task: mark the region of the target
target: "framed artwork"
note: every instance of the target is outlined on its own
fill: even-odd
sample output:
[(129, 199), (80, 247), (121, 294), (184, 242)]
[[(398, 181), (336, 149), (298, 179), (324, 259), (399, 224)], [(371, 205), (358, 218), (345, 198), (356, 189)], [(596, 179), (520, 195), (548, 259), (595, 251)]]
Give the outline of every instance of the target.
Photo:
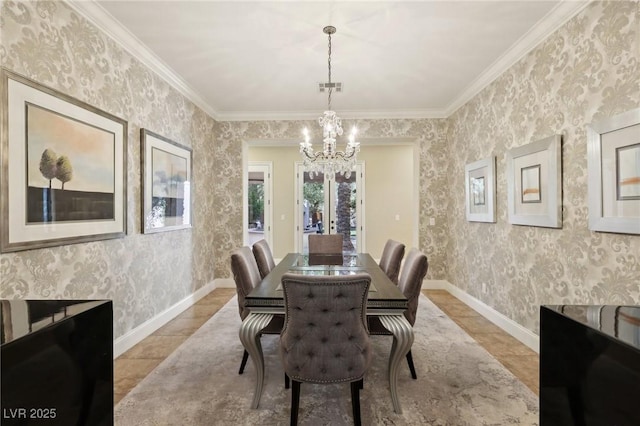
[(191, 172), (192, 150), (146, 129), (141, 129), (142, 174), (143, 200), (142, 225), (143, 233), (153, 233), (187, 228), (191, 228)]
[(0, 248), (2, 252), (9, 252), (122, 237), (126, 234), (126, 157), (127, 122), (78, 100), (41, 85), (2, 68), (0, 72), (2, 91), (2, 180), (0, 196), (0, 208), (2, 215), (0, 221)]
[(494, 156), (465, 165), (465, 183), (466, 205), (466, 217), (468, 221), (487, 222), (496, 223), (495, 209), (496, 207), (496, 187), (495, 168), (496, 158)]
[(510, 223), (514, 224), (556, 228), (562, 228), (561, 154), (561, 135), (555, 135), (536, 142), (509, 150), (507, 154), (508, 217)]
[(596, 231), (633, 234), (640, 234), (640, 108), (591, 124), (587, 127), (588, 141), (588, 187), (589, 229)]

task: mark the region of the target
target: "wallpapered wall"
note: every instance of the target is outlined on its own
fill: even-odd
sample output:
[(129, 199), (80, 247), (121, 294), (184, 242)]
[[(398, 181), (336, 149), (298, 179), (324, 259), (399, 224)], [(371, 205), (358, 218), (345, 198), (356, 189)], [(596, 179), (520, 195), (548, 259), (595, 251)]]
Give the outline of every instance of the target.
[[(214, 278), (210, 249), (213, 245), (212, 225), (214, 214), (212, 194), (214, 182), (209, 176), (213, 166), (213, 154), (210, 148), (214, 121), (64, 3), (51, 1), (29, 2), (14, 2), (4, 1), (0, 15), (0, 62), (4, 67), (54, 89), (72, 96), (128, 121), (127, 174), (127, 222), (128, 234), (125, 238), (0, 255), (0, 298), (106, 298), (114, 300), (114, 334), (118, 337), (177, 303)], [(140, 128), (146, 128), (193, 149), (193, 177), (196, 182), (193, 213), (194, 230), (141, 235)]]
[[(391, 142), (395, 138), (416, 139), (420, 150), (420, 167), (419, 214), (420, 218), (419, 245), (429, 258), (429, 278), (442, 279), (446, 278), (446, 260), (445, 251), (449, 233), (447, 225), (446, 206), (449, 197), (446, 170), (442, 165), (448, 161), (449, 151), (446, 143), (447, 125), (446, 120), (408, 120), (395, 119), (393, 120), (367, 120), (345, 121), (343, 127), (348, 128), (355, 124), (358, 129), (359, 138), (388, 138)], [(221, 122), (216, 125), (215, 144), (216, 167), (215, 174), (216, 221), (215, 228), (216, 254), (216, 277), (231, 277), (228, 254), (231, 250), (242, 245), (242, 191), (242, 147), (243, 141), (268, 140), (282, 141), (299, 139), (302, 128), (307, 127), (316, 133), (311, 135), (314, 140), (321, 140), (320, 130), (315, 122), (292, 121), (263, 121), (259, 122)], [(428, 217), (434, 217), (438, 226), (428, 226)]]
[[(497, 224), (469, 223), (464, 217), (465, 195), (452, 195), (449, 207), (451, 233), (447, 250), (448, 281), (536, 333), (539, 327), (538, 310), (539, 304), (640, 304), (640, 236), (590, 232), (588, 228), (587, 187), (587, 147), (586, 124), (640, 106), (640, 2), (615, 2), (592, 4), (450, 117), (449, 143), (451, 148), (450, 167), (452, 188), (464, 188), (464, 164), (493, 155), (497, 155)], [(562, 134), (563, 144), (563, 229), (555, 229), (509, 225), (507, 211), (506, 153), (509, 149), (536, 141), (554, 134)], [(482, 283), (487, 284), (487, 293), (482, 292)]]
[[(587, 225), (586, 123), (636, 107), (640, 104), (640, 19), (639, 2), (593, 3), (447, 120), (357, 120), (361, 137), (416, 138), (420, 147), (420, 248), (430, 256), (429, 278), (447, 280), (533, 331), (538, 329), (538, 303), (640, 303), (640, 237), (589, 232)], [(115, 337), (121, 336), (215, 279), (230, 277), (228, 253), (242, 244), (242, 143), (248, 140), (297, 139), (301, 127), (316, 128), (312, 122), (215, 122), (65, 4), (60, 2), (3, 2), (0, 17), (0, 65), (129, 121), (128, 170), (128, 235), (121, 239), (72, 245), (0, 255), (0, 298), (112, 298), (115, 303)], [(142, 236), (140, 232), (140, 167), (139, 130), (141, 126), (193, 148), (194, 229)], [(563, 133), (563, 185), (564, 221), (562, 230), (508, 225), (506, 210), (505, 154), (508, 149), (541, 139), (554, 133)], [(495, 153), (498, 159), (498, 223), (467, 223), (464, 216), (464, 165)], [(429, 217), (436, 218), (437, 227), (427, 226)], [(488, 293), (481, 293), (482, 282), (487, 284)]]

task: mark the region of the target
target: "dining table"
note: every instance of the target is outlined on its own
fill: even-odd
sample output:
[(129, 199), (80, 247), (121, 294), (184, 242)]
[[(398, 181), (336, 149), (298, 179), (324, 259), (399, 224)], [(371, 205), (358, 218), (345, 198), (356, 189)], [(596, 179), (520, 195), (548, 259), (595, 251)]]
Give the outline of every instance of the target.
[(283, 274), (290, 272), (305, 274), (339, 275), (366, 272), (372, 277), (368, 294), (366, 310), (367, 316), (377, 316), (382, 324), (394, 337), (388, 361), (388, 380), (393, 408), (396, 413), (402, 413), (397, 391), (397, 382), (399, 366), (410, 349), (414, 339), (413, 328), (403, 315), (409, 303), (400, 289), (391, 281), (372, 256), (367, 253), (343, 255), (313, 255), (297, 253), (288, 253), (245, 298), (245, 304), (250, 313), (242, 322), (239, 333), (241, 342), (253, 361), (256, 373), (255, 389), (251, 407), (258, 408), (264, 385), (265, 369), (264, 359), (260, 341), (261, 331), (268, 325), (275, 315), (285, 315), (285, 307), (281, 281)]

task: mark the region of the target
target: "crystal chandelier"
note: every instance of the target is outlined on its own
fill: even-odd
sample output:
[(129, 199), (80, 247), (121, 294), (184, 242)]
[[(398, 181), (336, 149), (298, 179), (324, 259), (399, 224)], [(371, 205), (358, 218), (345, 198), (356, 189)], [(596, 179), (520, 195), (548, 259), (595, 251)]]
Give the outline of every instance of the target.
[(337, 172), (349, 179), (356, 162), (356, 156), (360, 149), (360, 143), (355, 140), (356, 128), (352, 128), (345, 151), (336, 150), (336, 137), (343, 134), (341, 119), (331, 108), (331, 97), (335, 83), (331, 83), (331, 35), (336, 32), (336, 28), (332, 26), (323, 27), (323, 32), (328, 35), (328, 82), (324, 85), (328, 90), (328, 108), (318, 120), (319, 125), (323, 130), (323, 151), (315, 152), (311, 143), (308, 128), (303, 129), (304, 141), (300, 143), (300, 151), (304, 160), (304, 166), (312, 178), (317, 173), (322, 172), (331, 179)]

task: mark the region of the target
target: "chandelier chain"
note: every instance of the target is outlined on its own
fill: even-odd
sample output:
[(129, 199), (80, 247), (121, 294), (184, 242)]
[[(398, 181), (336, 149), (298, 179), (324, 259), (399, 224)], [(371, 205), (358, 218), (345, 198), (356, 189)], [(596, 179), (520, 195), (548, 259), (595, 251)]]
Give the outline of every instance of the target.
[(332, 90), (333, 88), (331, 84), (331, 46), (332, 48), (331, 41), (331, 33), (329, 33), (328, 36), (328, 81), (329, 85), (328, 100), (328, 110), (331, 110), (331, 104)]

